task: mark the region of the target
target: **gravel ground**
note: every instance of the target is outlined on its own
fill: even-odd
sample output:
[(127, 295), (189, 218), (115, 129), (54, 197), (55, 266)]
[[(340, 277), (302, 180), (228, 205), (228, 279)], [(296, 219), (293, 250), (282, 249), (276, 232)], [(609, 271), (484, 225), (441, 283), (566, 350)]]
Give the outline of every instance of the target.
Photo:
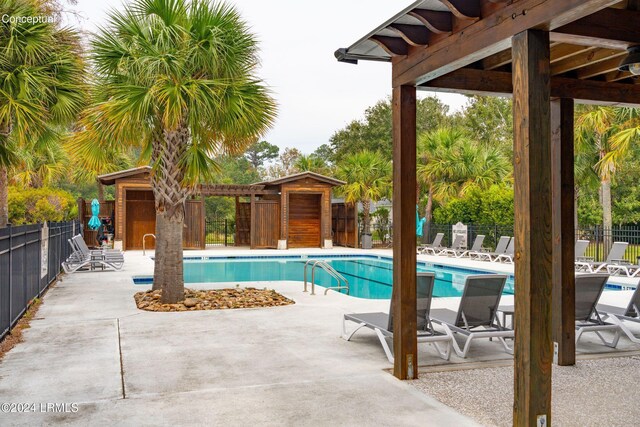
[[(578, 360), (576, 367), (553, 367), (552, 424), (562, 426), (626, 426), (639, 425), (640, 415), (640, 389), (637, 384), (640, 377), (640, 356), (590, 360)], [(513, 367), (501, 367), (440, 372), (420, 373), (420, 379), (410, 382), (417, 388), (449, 406), (487, 426), (512, 426), (513, 385)]]

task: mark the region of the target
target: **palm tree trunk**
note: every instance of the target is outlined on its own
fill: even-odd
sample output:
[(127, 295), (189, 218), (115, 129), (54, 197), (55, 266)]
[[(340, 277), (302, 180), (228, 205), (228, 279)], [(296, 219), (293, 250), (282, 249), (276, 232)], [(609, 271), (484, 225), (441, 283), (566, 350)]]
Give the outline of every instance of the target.
[(156, 252), (153, 288), (162, 290), (161, 303), (176, 303), (184, 299), (183, 252), (182, 246), (184, 222), (185, 202), (190, 193), (188, 189), (183, 187), (183, 179), (184, 175), (180, 167), (179, 163), (186, 150), (190, 136), (188, 128), (180, 127), (173, 131), (164, 131), (162, 139), (155, 144), (159, 145), (153, 149), (156, 155), (156, 169), (152, 181), (156, 207)]
[(364, 200), (362, 201), (363, 207), (363, 234), (371, 234), (370, 229), (370, 208), (371, 204), (370, 200)]
[[(0, 166), (0, 228), (6, 227), (8, 223), (8, 170), (7, 166)], [(6, 144), (11, 130), (11, 126), (5, 125), (0, 130), (0, 144)]]
[(427, 197), (427, 202), (425, 210), (425, 216), (426, 222), (425, 227), (425, 231), (423, 234), (423, 242), (428, 242), (432, 222), (433, 198), (432, 190), (432, 186), (430, 184)]
[(8, 178), (7, 167), (4, 166), (0, 166), (0, 228), (6, 227), (8, 223)]
[(603, 229), (604, 245), (605, 253), (608, 253), (609, 248), (612, 243), (611, 238), (612, 240), (612, 211), (611, 188), (611, 178), (604, 178), (601, 183), (601, 193), (603, 212)]

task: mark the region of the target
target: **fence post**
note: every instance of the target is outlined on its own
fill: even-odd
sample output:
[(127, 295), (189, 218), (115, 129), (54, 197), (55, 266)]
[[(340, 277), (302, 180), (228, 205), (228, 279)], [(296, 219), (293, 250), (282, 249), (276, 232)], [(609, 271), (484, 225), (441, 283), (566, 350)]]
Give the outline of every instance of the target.
[(225, 230), (224, 233), (224, 242), (225, 248), (228, 244), (227, 236), (228, 234), (228, 227), (227, 218), (225, 218), (224, 223)]
[(9, 302), (9, 329), (10, 331), (14, 323), (12, 318), (13, 314), (13, 270), (12, 272), (13, 264), (13, 228), (11, 224), (8, 224), (7, 226), (9, 230), (9, 290), (9, 294), (8, 298)]
[(601, 241), (600, 238), (600, 234), (598, 225), (595, 225), (594, 231), (596, 238), (596, 249), (595, 260), (598, 261), (600, 260), (600, 245)]

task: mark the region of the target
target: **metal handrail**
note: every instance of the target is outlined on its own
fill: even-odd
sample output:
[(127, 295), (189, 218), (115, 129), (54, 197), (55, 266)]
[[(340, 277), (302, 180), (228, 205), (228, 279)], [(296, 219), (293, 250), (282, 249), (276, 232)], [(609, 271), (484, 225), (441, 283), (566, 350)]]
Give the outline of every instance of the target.
[(149, 233), (144, 235), (143, 236), (143, 256), (145, 255), (146, 249), (145, 244), (146, 240), (147, 239), (145, 238), (150, 236), (154, 238), (155, 241), (156, 237), (155, 234)]
[[(346, 289), (348, 296), (350, 289), (348, 280), (332, 267), (331, 265), (324, 261), (320, 260), (309, 260), (305, 263), (304, 270), (304, 291), (302, 292), (307, 292), (307, 268), (310, 263), (313, 263), (311, 274), (311, 295), (315, 295), (315, 271), (316, 267), (322, 268), (324, 270), (332, 277), (337, 280), (338, 286), (332, 287), (326, 287), (324, 294), (325, 296), (329, 290), (337, 290)], [(344, 281), (344, 287), (339, 285)]]

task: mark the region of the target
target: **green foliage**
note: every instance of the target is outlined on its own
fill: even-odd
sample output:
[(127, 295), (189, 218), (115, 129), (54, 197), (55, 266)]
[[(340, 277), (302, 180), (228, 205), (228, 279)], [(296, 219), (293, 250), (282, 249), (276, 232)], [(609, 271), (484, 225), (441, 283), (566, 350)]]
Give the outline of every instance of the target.
[(306, 171), (318, 173), (323, 175), (327, 175), (331, 173), (331, 169), (325, 160), (315, 154), (308, 155), (302, 155), (296, 159), (294, 166), (296, 172), (306, 172)]
[(244, 155), (255, 169), (264, 166), (265, 162), (268, 162), (277, 158), (279, 154), (279, 147), (270, 143), (266, 141), (261, 141), (253, 144), (247, 148)]
[[(344, 128), (334, 133), (330, 140), (331, 150), (322, 150), (329, 155), (328, 160), (334, 163), (340, 162), (346, 155), (356, 153), (364, 150), (381, 153), (384, 158), (390, 160), (392, 156), (392, 112), (390, 100), (384, 100), (379, 102), (365, 111), (365, 116), (363, 120), (354, 120)], [(430, 131), (448, 122), (447, 114), (449, 106), (443, 105), (436, 97), (428, 97), (417, 101), (417, 129), (418, 133)]]
[[(243, 156), (223, 156), (217, 160), (220, 166), (220, 170), (215, 183), (228, 184), (250, 184), (258, 182), (262, 179), (257, 170), (253, 168), (249, 160)], [(231, 219), (235, 218), (235, 199), (230, 197), (207, 197), (205, 200), (205, 214), (207, 218), (224, 218)]]
[(514, 224), (514, 196), (513, 189), (502, 185), (496, 184), (485, 190), (478, 188), (474, 189), (464, 196), (451, 201), (447, 205), (437, 207), (434, 211), (433, 218), (435, 223), (450, 224), (460, 221), (466, 224), (487, 224), (510, 225)]
[(507, 153), (512, 153), (513, 129), (512, 103), (510, 99), (490, 96), (471, 96), (463, 111), (457, 115), (458, 124), (462, 126), (470, 137), (481, 144), (487, 146), (498, 147)]
[(78, 216), (76, 201), (72, 195), (64, 190), (44, 187), (35, 189), (11, 186), (9, 189), (9, 221), (14, 225), (37, 223), (48, 221), (63, 221), (70, 220)]

